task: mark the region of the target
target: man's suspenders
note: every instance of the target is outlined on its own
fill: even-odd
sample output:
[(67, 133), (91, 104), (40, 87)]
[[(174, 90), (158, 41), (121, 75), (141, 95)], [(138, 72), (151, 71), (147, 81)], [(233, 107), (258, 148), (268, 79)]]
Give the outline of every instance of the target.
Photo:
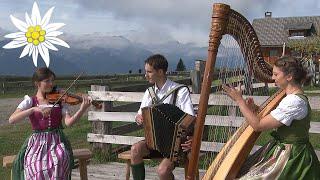
[(166, 93), (166, 94), (163, 98), (159, 99), (159, 98), (156, 94), (154, 90), (154, 87), (153, 86), (148, 88), (149, 93), (152, 99), (152, 104), (158, 104), (163, 103), (164, 100), (173, 93), (174, 93), (174, 95), (173, 104), (176, 105), (177, 94), (179, 89), (184, 87), (189, 88), (185, 85), (179, 85), (177, 86)]

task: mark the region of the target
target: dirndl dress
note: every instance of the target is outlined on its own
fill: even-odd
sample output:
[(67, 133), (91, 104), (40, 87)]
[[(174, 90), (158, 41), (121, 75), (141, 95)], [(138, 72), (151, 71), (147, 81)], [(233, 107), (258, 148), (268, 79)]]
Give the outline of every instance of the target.
[[(31, 180), (48, 180), (58, 179), (60, 180), (71, 179), (71, 172), (73, 165), (73, 156), (71, 146), (64, 134), (62, 130), (62, 105), (57, 105), (52, 108), (50, 115), (47, 117), (43, 117), (42, 113), (38, 112), (33, 113), (29, 117), (32, 126), (33, 132), (26, 140), (22, 146), (13, 164), (12, 175), (13, 180), (24, 180), (22, 179)], [(32, 99), (32, 107), (39, 106), (38, 99), (34, 96)]]
[[(289, 179), (302, 180), (320, 180), (320, 164), (313, 147), (309, 141), (310, 115), (311, 109), (309, 103), (308, 104), (308, 115), (304, 118), (300, 120), (293, 120), (290, 126), (284, 125), (271, 132), (272, 140), (248, 158), (242, 167), (238, 176), (239, 179), (278, 179), (285, 180)], [(307, 97), (301, 94), (297, 95), (307, 102), (308, 102)]]

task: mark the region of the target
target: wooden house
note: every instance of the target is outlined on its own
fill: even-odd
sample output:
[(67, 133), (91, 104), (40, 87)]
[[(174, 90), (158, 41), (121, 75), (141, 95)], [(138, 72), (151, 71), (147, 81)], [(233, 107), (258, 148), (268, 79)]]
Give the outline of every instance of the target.
[[(282, 56), (283, 52), (287, 55), (301, 56), (301, 52), (298, 52), (293, 49), (288, 48), (288, 46), (284, 46), (284, 43), (288, 45), (294, 41), (305, 42), (306, 43), (319, 38), (320, 40), (320, 16), (291, 17), (279, 17), (273, 18), (271, 12), (266, 12), (264, 18), (254, 19), (252, 25), (256, 32), (259, 39), (265, 60), (272, 64), (277, 58)], [(316, 66), (315, 66), (318, 70), (320, 56), (316, 53), (313, 57), (314, 62)]]

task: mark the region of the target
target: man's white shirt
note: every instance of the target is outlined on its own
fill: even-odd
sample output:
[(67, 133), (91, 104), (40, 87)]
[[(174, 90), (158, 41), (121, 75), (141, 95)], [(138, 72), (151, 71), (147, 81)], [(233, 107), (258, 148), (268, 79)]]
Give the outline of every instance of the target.
[[(193, 116), (195, 116), (194, 110), (189, 91), (186, 87), (181, 87), (183, 88), (179, 89), (177, 94), (176, 101), (175, 105), (183, 111)], [(155, 84), (154, 87), (155, 93), (158, 97), (160, 99), (165, 96), (167, 92), (168, 92), (172, 89), (178, 86), (179, 84), (167, 79), (165, 83), (161, 89), (159, 89)], [(142, 113), (141, 109), (150, 105), (152, 105), (152, 99), (149, 93), (148, 89), (147, 89), (144, 94), (138, 113), (139, 114), (141, 115)], [(173, 104), (174, 94), (173, 92), (172, 94), (167, 97), (163, 102), (163, 103), (168, 104)]]

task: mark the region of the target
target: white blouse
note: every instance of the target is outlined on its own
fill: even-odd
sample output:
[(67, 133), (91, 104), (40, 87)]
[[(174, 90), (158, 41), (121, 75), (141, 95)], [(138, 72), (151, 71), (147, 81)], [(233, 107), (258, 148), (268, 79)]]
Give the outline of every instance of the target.
[(308, 106), (307, 102), (298, 96), (293, 94), (290, 94), (283, 98), (283, 99), (279, 104), (276, 109), (275, 109), (270, 113), (273, 118), (274, 116), (274, 118), (287, 126), (290, 126), (293, 120), (300, 120), (304, 118), (308, 115)]
[[(32, 107), (32, 98), (27, 95), (26, 96), (25, 94), (24, 99), (18, 106), (17, 109), (26, 110)], [(63, 115), (65, 115), (70, 113), (69, 106), (70, 105), (64, 104), (63, 103), (62, 114)], [(51, 104), (42, 104), (40, 105), (36, 105), (39, 107), (44, 107), (42, 108), (49, 107), (53, 107), (53, 105)], [(55, 106), (55, 107), (59, 107), (59, 104), (58, 104), (56, 105)]]

